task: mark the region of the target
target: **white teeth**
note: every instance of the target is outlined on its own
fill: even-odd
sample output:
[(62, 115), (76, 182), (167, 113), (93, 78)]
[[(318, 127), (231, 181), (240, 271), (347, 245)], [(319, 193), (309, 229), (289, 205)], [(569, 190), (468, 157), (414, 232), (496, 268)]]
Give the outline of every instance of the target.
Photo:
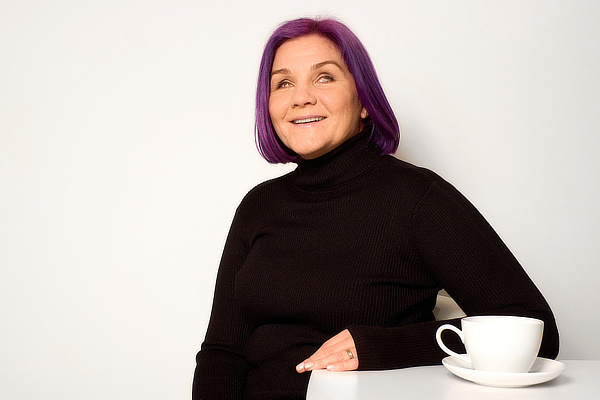
[(295, 124), (301, 124), (315, 122), (321, 121), (325, 119), (325, 117), (310, 117), (312, 118), (308, 118), (295, 120), (291, 121)]

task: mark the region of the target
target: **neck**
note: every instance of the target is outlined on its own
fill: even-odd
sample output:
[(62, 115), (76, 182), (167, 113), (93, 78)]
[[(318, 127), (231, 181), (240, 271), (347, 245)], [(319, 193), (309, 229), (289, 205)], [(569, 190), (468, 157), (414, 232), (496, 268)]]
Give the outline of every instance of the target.
[(380, 150), (378, 146), (369, 141), (373, 126), (369, 125), (359, 133), (328, 153), (314, 159), (306, 160), (302, 160), (298, 162), (298, 167), (292, 175), (294, 185), (303, 189), (310, 190), (320, 189), (330, 187), (347, 181), (359, 175), (368, 169), (380, 159)]

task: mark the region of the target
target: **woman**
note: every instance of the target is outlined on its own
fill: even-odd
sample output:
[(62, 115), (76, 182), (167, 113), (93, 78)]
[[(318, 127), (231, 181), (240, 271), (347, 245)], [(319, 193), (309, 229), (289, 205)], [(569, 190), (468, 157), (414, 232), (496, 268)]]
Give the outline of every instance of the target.
[(540, 356), (554, 358), (558, 351), (558, 333), (552, 312), (539, 291), (495, 232), (471, 204), (448, 183), (435, 174), (389, 156), (398, 146), (399, 128), (363, 45), (345, 25), (333, 20), (299, 19), (282, 24), (272, 35), (265, 48), (259, 73), (256, 112), (256, 132), (259, 151), (270, 163), (294, 162), (299, 165), (293, 172), (260, 185), (248, 193), (238, 208), (226, 243), (218, 275), (211, 318), (206, 337), (198, 356), (193, 391), (193, 399), (304, 399), (310, 370), (325, 368), (336, 371), (399, 368), (440, 363), (445, 354), (436, 346), (435, 331), (442, 323), (435, 321), (432, 313), (438, 291), (444, 287), (468, 315), (487, 314), (523, 315), (539, 318), (546, 322)]

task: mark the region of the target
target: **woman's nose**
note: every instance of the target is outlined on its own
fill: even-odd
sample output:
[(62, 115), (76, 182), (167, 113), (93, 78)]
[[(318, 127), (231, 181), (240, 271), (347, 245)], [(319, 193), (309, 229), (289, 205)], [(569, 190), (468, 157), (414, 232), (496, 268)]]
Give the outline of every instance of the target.
[(296, 85), (291, 101), (292, 101), (292, 107), (294, 108), (299, 107), (303, 107), (307, 105), (314, 105), (316, 102), (316, 97), (314, 93), (313, 88), (309, 85)]

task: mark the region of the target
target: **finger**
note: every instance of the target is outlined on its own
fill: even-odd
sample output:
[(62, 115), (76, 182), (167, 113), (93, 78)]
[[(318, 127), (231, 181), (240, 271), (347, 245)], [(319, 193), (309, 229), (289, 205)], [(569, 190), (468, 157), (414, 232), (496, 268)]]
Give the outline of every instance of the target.
[[(324, 344), (321, 348), (318, 349), (315, 353), (298, 365), (297, 369), (298, 371), (305, 370), (309, 370), (323, 368), (329, 363), (334, 363), (343, 361), (345, 356), (349, 357), (347, 352), (344, 350), (347, 348), (345, 345), (332, 347)], [(353, 345), (348, 343), (348, 347)]]
[(345, 349), (354, 348), (355, 346), (354, 340), (347, 329), (334, 336), (325, 342), (323, 344), (309, 359), (313, 360), (328, 356), (333, 353), (345, 350)]
[[(357, 360), (356, 355), (356, 348), (352, 347), (353, 348), (336, 351), (320, 357), (312, 357), (299, 364), (296, 368), (300, 373), (317, 369), (324, 369), (331, 365), (337, 365), (348, 361)], [(354, 370), (358, 366), (356, 362), (349, 364), (349, 367), (354, 366)]]
[(325, 369), (329, 364), (333, 364), (338, 363), (343, 361), (343, 355), (340, 351), (336, 353), (333, 353), (326, 356), (315, 358), (310, 358), (299, 364), (296, 368), (297, 371), (301, 373), (318, 369)]
[(326, 369), (329, 371), (352, 371), (358, 369), (359, 363), (357, 358), (353, 358), (339, 363), (336, 363), (327, 365)]
[(329, 365), (337, 364), (351, 358), (350, 354), (354, 357), (356, 357), (356, 349), (354, 341), (349, 331), (346, 329), (329, 339), (314, 353), (308, 358), (296, 366), (297, 372), (301, 373), (315, 369), (320, 369), (325, 368)]
[(325, 345), (319, 349), (305, 361), (308, 362), (316, 362), (322, 359), (327, 358), (331, 356), (336, 354), (343, 353), (348, 349), (354, 349), (354, 343), (350, 341), (345, 341), (338, 344), (334, 346)]

